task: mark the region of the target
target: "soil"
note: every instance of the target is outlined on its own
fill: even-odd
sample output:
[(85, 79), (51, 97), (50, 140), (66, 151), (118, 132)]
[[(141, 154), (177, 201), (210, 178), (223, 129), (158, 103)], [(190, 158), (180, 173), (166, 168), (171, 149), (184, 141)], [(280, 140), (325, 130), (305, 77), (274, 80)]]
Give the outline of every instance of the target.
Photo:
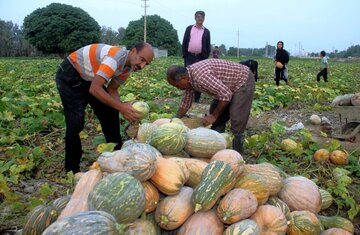
[[(315, 140), (320, 143), (327, 143), (333, 140), (330, 133), (334, 133), (339, 131), (341, 124), (337, 113), (331, 111), (323, 112), (317, 112), (307, 109), (300, 104), (294, 104), (293, 106), (265, 112), (256, 117), (251, 117), (248, 123), (247, 129), (251, 132), (261, 131), (268, 128), (274, 121), (283, 121), (289, 129), (293, 124), (302, 123), (306, 129), (310, 130)], [(60, 190), (53, 197), (59, 196), (67, 190), (59, 181), (59, 178), (65, 178), (63, 166), (63, 159), (53, 158), (49, 157), (49, 161), (46, 162), (46, 167), (37, 173), (34, 179), (23, 181), (13, 189), (21, 195), (24, 199), (29, 197), (32, 193), (36, 192), (42, 184), (47, 183), (51, 186), (56, 186)], [(89, 138), (83, 140), (84, 156), (80, 167), (84, 170), (88, 168), (98, 155), (95, 150), (92, 143), (92, 139), (97, 136), (95, 123), (88, 123), (85, 128), (89, 134)], [(22, 227), (21, 220), (14, 219), (13, 221), (9, 221), (5, 224), (0, 224), (0, 234), (16, 234)], [(192, 109), (188, 112), (192, 115), (201, 116), (208, 112), (209, 105), (204, 102), (210, 101), (205, 97), (201, 104), (194, 103)], [(360, 136), (353, 142), (340, 140), (345, 149), (349, 152), (357, 151), (360, 156)], [(310, 123), (309, 118), (312, 114), (316, 114), (322, 117), (326, 117), (330, 122), (331, 126), (314, 125)], [(55, 146), (53, 154), (59, 155), (63, 155), (63, 145)], [(355, 234), (360, 234), (360, 220), (358, 217), (354, 222), (356, 229)], [(7, 208), (0, 210), (0, 218), (7, 213)], [(158, 102), (164, 103), (172, 102), (173, 100), (164, 99)], [(320, 132), (325, 132), (329, 133), (325, 138)], [(59, 133), (58, 137), (63, 135), (63, 133)]]

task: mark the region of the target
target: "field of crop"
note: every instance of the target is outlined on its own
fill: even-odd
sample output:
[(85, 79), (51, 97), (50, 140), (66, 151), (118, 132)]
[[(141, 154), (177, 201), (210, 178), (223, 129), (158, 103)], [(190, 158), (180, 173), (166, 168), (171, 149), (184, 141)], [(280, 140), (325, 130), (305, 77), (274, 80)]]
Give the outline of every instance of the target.
[[(301, 175), (306, 176), (331, 193), (335, 202), (330, 208), (321, 213), (328, 215), (339, 215), (349, 219), (356, 225), (356, 231), (359, 232), (360, 192), (360, 142), (352, 143), (331, 139), (329, 135), (318, 130), (304, 128), (294, 132), (288, 132), (285, 127), (296, 123), (290, 121), (301, 121), (305, 124), (312, 113), (328, 117), (336, 129), (337, 117), (329, 103), (337, 96), (360, 91), (360, 65), (358, 61), (330, 61), (329, 83), (315, 82), (320, 63), (318, 59), (291, 59), (289, 66), (289, 78), (292, 86), (282, 85), (276, 88), (273, 78), (273, 66), (271, 58), (255, 58), (259, 64), (259, 80), (256, 85), (256, 91), (252, 111), (251, 124), (246, 137), (246, 153), (245, 158), (247, 162), (270, 162), (276, 165), (290, 175)], [(74, 185), (73, 174), (66, 175), (63, 168), (64, 152), (64, 133), (65, 127), (61, 104), (54, 80), (54, 76), (61, 59), (41, 59), (0, 59), (0, 233), (7, 231), (15, 231), (21, 228), (26, 214), (37, 205), (47, 203), (58, 197), (72, 192)], [(122, 101), (143, 100), (150, 105), (151, 113), (147, 121), (152, 121), (162, 117), (173, 117), (181, 98), (181, 92), (167, 84), (165, 77), (167, 67), (172, 64), (182, 64), (182, 59), (178, 57), (156, 59), (142, 71), (131, 75), (126, 84), (120, 91)], [(88, 108), (85, 128), (81, 135), (84, 153), (81, 167), (84, 171), (99, 155), (95, 148), (104, 141), (99, 124), (93, 112)], [(313, 153), (320, 148), (347, 150), (349, 154), (349, 165), (339, 166), (326, 162), (317, 162), (313, 160)], [(291, 153), (281, 150), (280, 141), (289, 137), (298, 143), (299, 150)], [(342, 178), (335, 179), (333, 171), (342, 171)], [(122, 120), (122, 135), (126, 139), (125, 131), (126, 121)], [(204, 96), (203, 106), (210, 98)], [(235, 58), (225, 58), (229, 60), (239, 61)]]

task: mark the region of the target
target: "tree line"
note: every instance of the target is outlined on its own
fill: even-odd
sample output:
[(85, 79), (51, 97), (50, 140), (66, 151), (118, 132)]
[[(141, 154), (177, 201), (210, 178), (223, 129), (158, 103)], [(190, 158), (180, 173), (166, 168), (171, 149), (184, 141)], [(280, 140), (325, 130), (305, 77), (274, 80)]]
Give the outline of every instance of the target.
[[(53, 3), (45, 7), (37, 9), (25, 17), (22, 27), (10, 21), (5, 21), (0, 19), (0, 57), (37, 56), (47, 56), (51, 55), (63, 57), (68, 53), (88, 44), (95, 43), (104, 43), (112, 45), (131, 46), (143, 40), (144, 30), (144, 17), (138, 20), (131, 21), (126, 28), (120, 26), (117, 30), (104, 26), (100, 27), (98, 23), (86, 12), (80, 8), (64, 4)], [(171, 23), (157, 15), (150, 15), (146, 17), (147, 23), (147, 41), (155, 47), (168, 50), (168, 55), (173, 56), (177, 56), (181, 54), (181, 45), (178, 38), (177, 31), (172, 27)], [(228, 50), (225, 45), (221, 44), (219, 48), (222, 55), (236, 56), (239, 52), (241, 56), (272, 56), (276, 50), (275, 46), (268, 45), (263, 48), (242, 48), (230, 47)], [(329, 57), (335, 57), (339, 58), (348, 57), (360, 57), (360, 45), (350, 47), (345, 51), (327, 53)], [(318, 56), (318, 53), (311, 53), (311, 56)]]

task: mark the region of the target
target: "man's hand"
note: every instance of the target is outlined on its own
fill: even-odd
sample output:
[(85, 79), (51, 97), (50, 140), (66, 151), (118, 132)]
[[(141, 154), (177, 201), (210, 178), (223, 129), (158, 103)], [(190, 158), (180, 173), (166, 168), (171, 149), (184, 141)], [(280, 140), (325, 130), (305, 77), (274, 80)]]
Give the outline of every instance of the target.
[(211, 114), (206, 116), (205, 116), (202, 121), (203, 122), (203, 126), (208, 126), (212, 124), (216, 121), (216, 118)]
[(132, 103), (130, 102), (126, 103), (123, 103), (123, 107), (121, 111), (123, 117), (131, 123), (135, 123), (135, 122), (139, 121), (139, 120), (141, 116), (143, 114), (132, 107)]

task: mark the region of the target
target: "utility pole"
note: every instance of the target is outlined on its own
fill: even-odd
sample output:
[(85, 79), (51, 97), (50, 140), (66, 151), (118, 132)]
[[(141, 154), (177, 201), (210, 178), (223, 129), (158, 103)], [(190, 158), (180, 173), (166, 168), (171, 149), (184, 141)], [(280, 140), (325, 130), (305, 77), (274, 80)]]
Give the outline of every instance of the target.
[(237, 43), (237, 58), (239, 58), (239, 29), (237, 32), (237, 40), (238, 38)]
[(146, 25), (147, 27), (146, 18), (146, 10), (148, 6), (146, 3), (146, 2), (150, 0), (142, 0), (140, 1), (144, 1), (144, 6), (141, 7), (144, 7), (144, 42), (146, 42), (146, 36), (147, 34), (146, 27), (147, 29)]

